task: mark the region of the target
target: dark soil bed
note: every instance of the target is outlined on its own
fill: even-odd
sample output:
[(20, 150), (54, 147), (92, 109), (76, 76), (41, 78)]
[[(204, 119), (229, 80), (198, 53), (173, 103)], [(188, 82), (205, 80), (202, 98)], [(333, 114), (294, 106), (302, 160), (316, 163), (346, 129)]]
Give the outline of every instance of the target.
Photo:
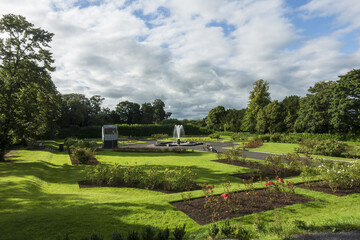
[(305, 184), (301, 184), (295, 185), (298, 187), (321, 192), (338, 196), (343, 196), (355, 193), (360, 193), (360, 186), (356, 186), (350, 189), (342, 188), (338, 188), (334, 193), (331, 189), (327, 183), (322, 181), (320, 182), (312, 182), (309, 186)]
[[(145, 188), (135, 185), (128, 185), (124, 183), (119, 183), (115, 185), (109, 185), (105, 182), (101, 184), (95, 184), (91, 182), (87, 181), (78, 181), (79, 187), (80, 188), (86, 188), (105, 187), (112, 187), (125, 188), (123, 187), (132, 188), (145, 189)], [(173, 190), (175, 191), (170, 191), (162, 189), (146, 189), (148, 190), (160, 192), (169, 194), (182, 192), (184, 191), (179, 191)], [(188, 191), (194, 190), (198, 190), (202, 189), (201, 186), (197, 185), (195, 185), (189, 190), (185, 190)]]
[[(250, 194), (243, 192), (234, 193), (230, 197), (231, 201), (236, 202), (235, 209), (232, 211), (220, 196), (215, 196), (220, 202), (214, 221), (234, 218), (254, 213), (266, 211), (289, 205), (308, 202), (313, 200), (302, 196), (294, 194), (286, 194), (282, 192), (273, 192), (269, 195), (265, 190), (257, 190), (258, 195)], [(191, 200), (171, 203), (174, 206), (186, 214), (200, 225), (208, 224), (212, 222), (212, 212), (209, 207), (205, 208), (206, 198), (200, 198)]]
[[(266, 172), (262, 173), (256, 172), (245, 173), (237, 174), (232, 175), (232, 176), (248, 180), (253, 178), (253, 182), (260, 181), (267, 179), (275, 179), (279, 177), (283, 178), (288, 177), (298, 176), (301, 172), (291, 169), (286, 169), (285, 171), (279, 174), (277, 174), (270, 172)], [(214, 161), (227, 164), (244, 167), (256, 169), (260, 169), (263, 168), (263, 164), (256, 162), (240, 160), (228, 162), (228, 161), (224, 159), (222, 160), (214, 160)]]

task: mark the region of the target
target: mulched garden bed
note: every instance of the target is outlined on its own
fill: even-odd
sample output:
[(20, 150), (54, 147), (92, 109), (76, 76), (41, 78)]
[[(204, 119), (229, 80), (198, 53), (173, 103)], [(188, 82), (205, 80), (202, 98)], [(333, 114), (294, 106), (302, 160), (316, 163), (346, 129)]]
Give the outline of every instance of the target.
[[(237, 204), (235, 211), (231, 211), (220, 196), (214, 196), (221, 203), (214, 221), (234, 218), (250, 214), (271, 210), (289, 205), (301, 203), (305, 203), (313, 200), (302, 196), (294, 194), (286, 194), (282, 192), (272, 192), (270, 198), (265, 189), (255, 191), (259, 194), (255, 195), (247, 194), (247, 192), (242, 192), (234, 193), (230, 197), (231, 201), (235, 200)], [(212, 212), (209, 207), (205, 208), (206, 198), (201, 198), (178, 202), (173, 202), (172, 205), (182, 211), (199, 224), (202, 225), (208, 224), (212, 222)], [(254, 199), (250, 202), (250, 197)]]
[[(145, 189), (145, 188), (135, 185), (128, 185), (124, 183), (119, 183), (115, 185), (110, 185), (105, 182), (104, 182), (101, 184), (95, 184), (89, 181), (85, 181), (78, 181), (79, 187), (80, 188), (87, 188), (106, 187), (112, 187), (125, 188), (123, 187), (132, 188)], [(169, 194), (182, 192), (184, 191), (179, 191), (173, 190), (175, 191), (170, 191), (162, 189), (146, 189), (148, 190), (160, 192)], [(195, 185), (189, 190), (183, 190), (186, 191), (199, 190), (203, 188), (199, 185)]]
[[(275, 179), (279, 177), (283, 178), (288, 177), (298, 176), (300, 173), (299, 171), (291, 169), (286, 169), (285, 171), (279, 174), (276, 174), (269, 172), (264, 173), (260, 174), (259, 172), (255, 172), (236, 174), (232, 175), (232, 176), (248, 180), (253, 179), (254, 182), (259, 181), (261, 181), (267, 179)], [(261, 169), (262, 166), (263, 168), (263, 164), (256, 162), (240, 160), (230, 162), (224, 159), (220, 160), (215, 160), (213, 161), (232, 165), (250, 168), (257, 169)]]
[(360, 193), (360, 186), (356, 186), (350, 189), (343, 188), (339, 188), (335, 191), (337, 192), (333, 192), (327, 183), (323, 181), (319, 181), (321, 182), (312, 182), (310, 185), (310, 186), (304, 184), (300, 184), (296, 185), (298, 187), (321, 192), (338, 196), (344, 196), (355, 193)]

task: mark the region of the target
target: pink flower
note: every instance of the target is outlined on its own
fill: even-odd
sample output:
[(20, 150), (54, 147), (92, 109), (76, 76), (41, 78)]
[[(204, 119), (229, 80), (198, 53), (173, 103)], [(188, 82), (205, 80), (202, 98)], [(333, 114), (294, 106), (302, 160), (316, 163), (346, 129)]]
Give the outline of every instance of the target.
[(279, 178), (279, 182), (281, 183), (285, 183), (284, 182), (283, 178)]
[(266, 188), (269, 184), (267, 183), (265, 183)]
[(213, 190), (211, 190), (211, 193), (213, 193)]
[(258, 192), (255, 192), (255, 195), (258, 195)]
[(211, 201), (211, 198), (208, 198), (208, 201)]
[(228, 193), (224, 193), (220, 196), (223, 198), (225, 199), (223, 200), (228, 200), (229, 196), (228, 198), (229, 194)]
[(268, 182), (269, 185), (273, 185), (274, 183), (271, 181)]

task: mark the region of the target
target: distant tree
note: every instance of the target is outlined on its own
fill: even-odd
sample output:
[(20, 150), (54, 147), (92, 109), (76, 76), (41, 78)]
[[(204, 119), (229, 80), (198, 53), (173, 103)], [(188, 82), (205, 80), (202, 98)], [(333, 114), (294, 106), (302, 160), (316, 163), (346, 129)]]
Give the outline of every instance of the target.
[(33, 24), (29, 23), (23, 16), (9, 14), (3, 16), (0, 20), (0, 124), (0, 161), (4, 161), (5, 150), (11, 143), (13, 139), (24, 141), (32, 140), (39, 136), (55, 129), (55, 122), (59, 115), (59, 96), (55, 86), (51, 79), (50, 73), (56, 69), (51, 66), (53, 62), (49, 44), (52, 40), (53, 34), (39, 28), (35, 28)]
[(118, 103), (116, 107), (116, 111), (119, 115), (120, 119), (120, 122), (124, 123), (131, 124), (141, 123), (141, 118), (140, 105), (136, 103), (127, 101), (123, 101), (123, 102)]
[(298, 117), (295, 123), (295, 128), (297, 132), (325, 133), (329, 133), (332, 129), (330, 121), (331, 121), (331, 115), (329, 112), (330, 107), (333, 97), (333, 91), (336, 83), (332, 81), (327, 82), (324, 81), (316, 83), (313, 87), (310, 87), (307, 96), (300, 99), (300, 107), (298, 113)]
[(244, 131), (255, 132), (256, 126), (256, 120), (258, 111), (263, 108), (268, 104), (271, 102), (270, 97), (268, 82), (261, 79), (253, 83), (253, 89), (250, 93), (248, 106), (242, 123), (242, 130)]
[(244, 109), (239, 110), (235, 109), (228, 109), (223, 120), (223, 125), (224, 131), (228, 131), (237, 132), (241, 131), (241, 124), (246, 110)]
[(300, 107), (300, 97), (298, 96), (293, 95), (291, 96), (286, 96), (281, 103), (282, 107), (283, 107), (286, 114), (284, 121), (284, 123), (288, 132), (294, 132), (295, 130), (295, 123), (298, 116), (298, 112)]
[(95, 115), (100, 114), (101, 110), (101, 106), (105, 98), (103, 98), (99, 95), (95, 95), (91, 97), (89, 101), (90, 105), (90, 115)]
[(331, 104), (329, 111), (331, 115), (331, 124), (333, 125), (337, 132), (344, 133), (351, 132), (356, 133), (360, 133), (360, 69), (356, 69), (358, 70), (353, 70), (342, 76), (339, 76), (340, 78), (336, 83), (334, 87), (334, 98)]
[(160, 99), (155, 99), (152, 106), (153, 106), (154, 115), (153, 116), (153, 122), (156, 123), (160, 123), (162, 120), (167, 119), (171, 116), (172, 113), (170, 112), (165, 112), (165, 103)]
[(205, 120), (206, 126), (211, 129), (216, 130), (223, 130), (223, 119), (225, 118), (226, 112), (225, 108), (222, 106), (217, 106), (209, 111), (208, 115)]
[(264, 107), (264, 111), (267, 121), (267, 129), (271, 134), (277, 132), (283, 132), (285, 127), (283, 122), (284, 118), (284, 111), (280, 103), (276, 100), (273, 101), (266, 106)]
[(143, 103), (141, 106), (142, 123), (145, 124), (149, 124), (153, 123), (154, 111), (154, 109), (151, 103)]
[(73, 93), (61, 95), (62, 102), (61, 107), (61, 117), (58, 122), (61, 127), (78, 126), (80, 127), (88, 125), (89, 115), (91, 111), (91, 105), (89, 99), (85, 97), (86, 96), (82, 94)]
[(263, 107), (263, 109), (258, 110), (258, 112), (256, 118), (256, 126), (255, 128), (256, 132), (260, 133), (262, 134), (267, 133), (268, 129), (268, 119)]

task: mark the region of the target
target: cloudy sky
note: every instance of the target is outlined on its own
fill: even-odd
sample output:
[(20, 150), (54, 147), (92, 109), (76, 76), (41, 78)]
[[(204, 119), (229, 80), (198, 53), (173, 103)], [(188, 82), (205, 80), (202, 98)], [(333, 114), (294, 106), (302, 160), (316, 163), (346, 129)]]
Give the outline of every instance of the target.
[(60, 93), (81, 93), (89, 97), (96, 94), (106, 98), (104, 105), (113, 109), (118, 102), (127, 100), (139, 103), (151, 102), (158, 97), (166, 103), (166, 110), (172, 112), (174, 118), (203, 118), (211, 108), (219, 105), (238, 109), (246, 107), (253, 81), (263, 79), (269, 82), (271, 98), (280, 100), (289, 95), (304, 96), (311, 85), (322, 80), (337, 80), (339, 75), (360, 67), (360, 0), (143, 0), (0, 0), (0, 15), (10, 13), (23, 15), (35, 25), (55, 34), (51, 45), (55, 60), (56, 71), (51, 75)]

